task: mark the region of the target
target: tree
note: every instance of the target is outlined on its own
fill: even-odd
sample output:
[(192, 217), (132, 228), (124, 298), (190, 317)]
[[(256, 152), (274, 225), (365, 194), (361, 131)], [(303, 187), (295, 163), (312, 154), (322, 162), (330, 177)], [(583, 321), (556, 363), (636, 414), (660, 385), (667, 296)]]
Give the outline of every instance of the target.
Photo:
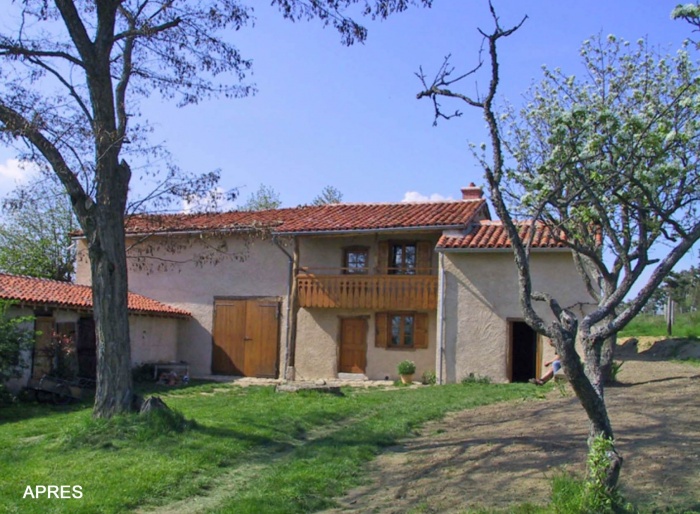
[(55, 176), (41, 176), (30, 183), (17, 188), (4, 199), (2, 206), (6, 218), (0, 223), (0, 270), (9, 273), (65, 281), (69, 281), (74, 277), (75, 249), (70, 233), (79, 228), (70, 203), (62, 189), (62, 185)]
[[(86, 240), (90, 259), (98, 349), (97, 382), (94, 415), (102, 418), (130, 410), (132, 401), (127, 305), (127, 272), (125, 252), (124, 219), (133, 172), (128, 160), (141, 163), (159, 149), (148, 144), (148, 124), (136, 122), (140, 98), (156, 93), (183, 106), (221, 95), (232, 98), (243, 97), (255, 91), (253, 86), (244, 82), (252, 65), (234, 45), (224, 40), (222, 34), (240, 29), (251, 21), (251, 8), (236, 0), (211, 0), (193, 3), (183, 0), (54, 0), (28, 0), (6, 7), (4, 27), (11, 27), (8, 21), (13, 15), (17, 23), (14, 29), (2, 28), (0, 41), (0, 139), (7, 144), (26, 144), (28, 158), (38, 161), (60, 177)], [(316, 18), (337, 28), (345, 45), (364, 40), (367, 31), (342, 12), (359, 0), (330, 1), (272, 0), (284, 17), (292, 20)], [(431, 0), (379, 0), (365, 4), (364, 14), (374, 18), (386, 18), (390, 13), (405, 10), (410, 3), (429, 5)], [(233, 81), (223, 81), (221, 76), (233, 76)], [(151, 169), (143, 164), (137, 169)]]
[[(452, 118), (460, 112), (445, 113), (437, 100), (443, 97), (457, 99), (482, 111), (489, 130), (490, 160), (484, 147), (474, 151), (484, 170), (493, 204), (511, 240), (519, 278), (519, 297), (523, 315), (529, 325), (553, 341), (572, 386), (590, 421), (590, 444), (605, 439), (603, 488), (614, 494), (623, 460), (614, 446), (614, 435), (605, 404), (601, 353), (605, 340), (620, 331), (640, 310), (676, 264), (700, 237), (700, 220), (698, 216), (700, 135), (697, 68), (683, 49), (673, 58), (658, 56), (642, 41), (635, 50), (616, 40), (585, 42), (581, 55), (588, 74), (583, 80), (547, 70), (544, 81), (532, 91), (528, 105), (518, 116), (504, 115), (511, 123), (504, 129), (494, 106), (500, 79), (498, 43), (518, 30), (527, 19), (508, 29), (502, 28), (492, 5), (493, 32), (482, 32), (487, 49), (489, 88), (483, 97), (472, 97), (455, 90), (455, 84), (479, 71), (481, 62), (474, 69), (453, 77), (454, 70), (446, 58), (431, 83), (420, 70), (424, 88), (417, 98), (431, 98), (435, 109), (435, 120)], [(596, 302), (579, 314), (545, 292), (532, 291), (529, 269), (529, 242), (519, 239), (514, 215), (523, 215), (548, 225), (572, 251), (581, 276)], [(652, 273), (629, 303), (621, 303), (648, 268)], [(534, 301), (545, 302), (554, 318), (548, 323), (533, 308)], [(663, 258), (652, 257), (657, 247), (664, 246)], [(577, 350), (577, 343), (583, 349), (584, 365)], [(590, 469), (589, 480), (597, 480)]]
[(343, 198), (342, 192), (333, 186), (328, 185), (323, 188), (320, 194), (315, 197), (312, 202), (312, 205), (319, 206), (321, 205), (341, 203)]
[(250, 195), (241, 208), (244, 211), (258, 211), (276, 209), (280, 207), (282, 202), (281, 201), (279, 195), (272, 187), (261, 184), (258, 190)]

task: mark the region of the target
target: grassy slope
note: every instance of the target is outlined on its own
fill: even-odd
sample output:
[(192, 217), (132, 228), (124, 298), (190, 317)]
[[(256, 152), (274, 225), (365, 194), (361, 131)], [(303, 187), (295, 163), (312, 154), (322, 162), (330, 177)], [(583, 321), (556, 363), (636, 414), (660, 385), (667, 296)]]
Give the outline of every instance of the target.
[[(183, 430), (156, 419), (146, 424), (142, 418), (129, 417), (108, 423), (92, 421), (88, 407), (73, 407), (66, 410), (27, 404), (0, 411), (0, 512), (117, 512), (168, 503), (198, 495), (214, 497), (207, 509), (224, 512), (306, 512), (333, 504), (331, 499), (362, 480), (362, 465), (386, 446), (411, 433), (423, 422), (443, 416), (446, 412), (504, 400), (534, 396), (542, 391), (527, 385), (495, 385), (475, 384), (407, 389), (346, 391), (346, 396), (332, 396), (315, 393), (279, 394), (270, 388), (241, 389), (218, 385), (201, 385), (163, 393), (165, 401), (195, 423)], [(21, 499), (27, 485), (82, 485), (83, 499)]]
[[(665, 320), (663, 315), (647, 315), (643, 314), (638, 316), (630, 322), (624, 330), (619, 333), (618, 337), (623, 338), (628, 337), (651, 336), (667, 337)], [(688, 337), (700, 337), (700, 311), (695, 313), (681, 314), (677, 315), (675, 321), (673, 328), (673, 337), (687, 338)]]

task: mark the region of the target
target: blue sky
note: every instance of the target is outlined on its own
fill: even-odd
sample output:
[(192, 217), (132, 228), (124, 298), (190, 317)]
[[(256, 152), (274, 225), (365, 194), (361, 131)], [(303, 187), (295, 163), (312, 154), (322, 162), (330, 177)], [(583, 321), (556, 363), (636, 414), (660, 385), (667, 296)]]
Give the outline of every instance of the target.
[[(254, 98), (211, 101), (181, 109), (151, 98), (142, 110), (155, 127), (154, 141), (165, 141), (180, 167), (197, 172), (221, 168), (223, 189), (239, 188), (242, 202), (263, 183), (277, 190), (285, 207), (308, 203), (326, 184), (337, 187), (349, 202), (401, 201), (409, 193), (458, 199), (460, 187), (472, 182), (483, 184), (482, 173), (470, 155), (467, 143), (487, 140), (480, 111), (461, 108), (464, 116), (432, 127), (432, 104), (415, 98), (421, 86), (414, 74), (421, 64), (430, 76), (450, 52), (458, 68), (473, 67), (481, 39), (475, 28), (492, 28), (486, 1), (435, 0), (433, 9), (415, 8), (381, 22), (367, 22), (370, 36), (364, 45), (341, 47), (337, 33), (317, 22), (289, 23), (265, 2), (248, 1), (256, 6), (256, 24), (231, 36), (244, 55), (254, 60), (252, 79), (259, 91)], [(530, 17), (519, 32), (504, 42), (499, 53), (502, 66), (501, 98), (517, 105), (524, 90), (541, 76), (541, 66), (558, 67), (568, 73), (579, 72), (578, 50), (582, 41), (595, 34), (613, 34), (632, 41), (644, 36), (671, 53), (691, 34), (688, 25), (668, 17), (677, 0), (618, 0), (612, 1), (494, 0), (504, 26), (516, 23), (526, 14)], [(14, 151), (0, 146), (0, 195), (13, 185)], [(475, 93), (477, 85), (472, 81), (465, 91)]]

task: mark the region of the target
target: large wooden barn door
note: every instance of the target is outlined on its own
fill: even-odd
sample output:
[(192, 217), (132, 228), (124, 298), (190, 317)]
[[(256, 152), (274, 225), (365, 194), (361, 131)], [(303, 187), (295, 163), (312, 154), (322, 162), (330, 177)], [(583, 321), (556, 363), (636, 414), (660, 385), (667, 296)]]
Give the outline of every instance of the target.
[(216, 299), (214, 309), (212, 372), (216, 374), (262, 377), (276, 377), (278, 366), (279, 317), (280, 302), (276, 300), (257, 299), (243, 300)]
[(367, 334), (367, 317), (341, 318), (339, 372), (352, 373), (364, 373), (366, 368)]

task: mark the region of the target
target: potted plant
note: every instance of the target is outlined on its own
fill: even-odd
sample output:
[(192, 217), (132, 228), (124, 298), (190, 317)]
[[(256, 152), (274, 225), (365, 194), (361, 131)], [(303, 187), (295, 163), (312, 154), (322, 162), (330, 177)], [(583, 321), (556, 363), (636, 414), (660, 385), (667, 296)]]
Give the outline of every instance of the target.
[(404, 360), (398, 364), (398, 372), (400, 376), (402, 383), (407, 384), (412, 384), (413, 375), (416, 370), (416, 366), (414, 362), (408, 360)]

